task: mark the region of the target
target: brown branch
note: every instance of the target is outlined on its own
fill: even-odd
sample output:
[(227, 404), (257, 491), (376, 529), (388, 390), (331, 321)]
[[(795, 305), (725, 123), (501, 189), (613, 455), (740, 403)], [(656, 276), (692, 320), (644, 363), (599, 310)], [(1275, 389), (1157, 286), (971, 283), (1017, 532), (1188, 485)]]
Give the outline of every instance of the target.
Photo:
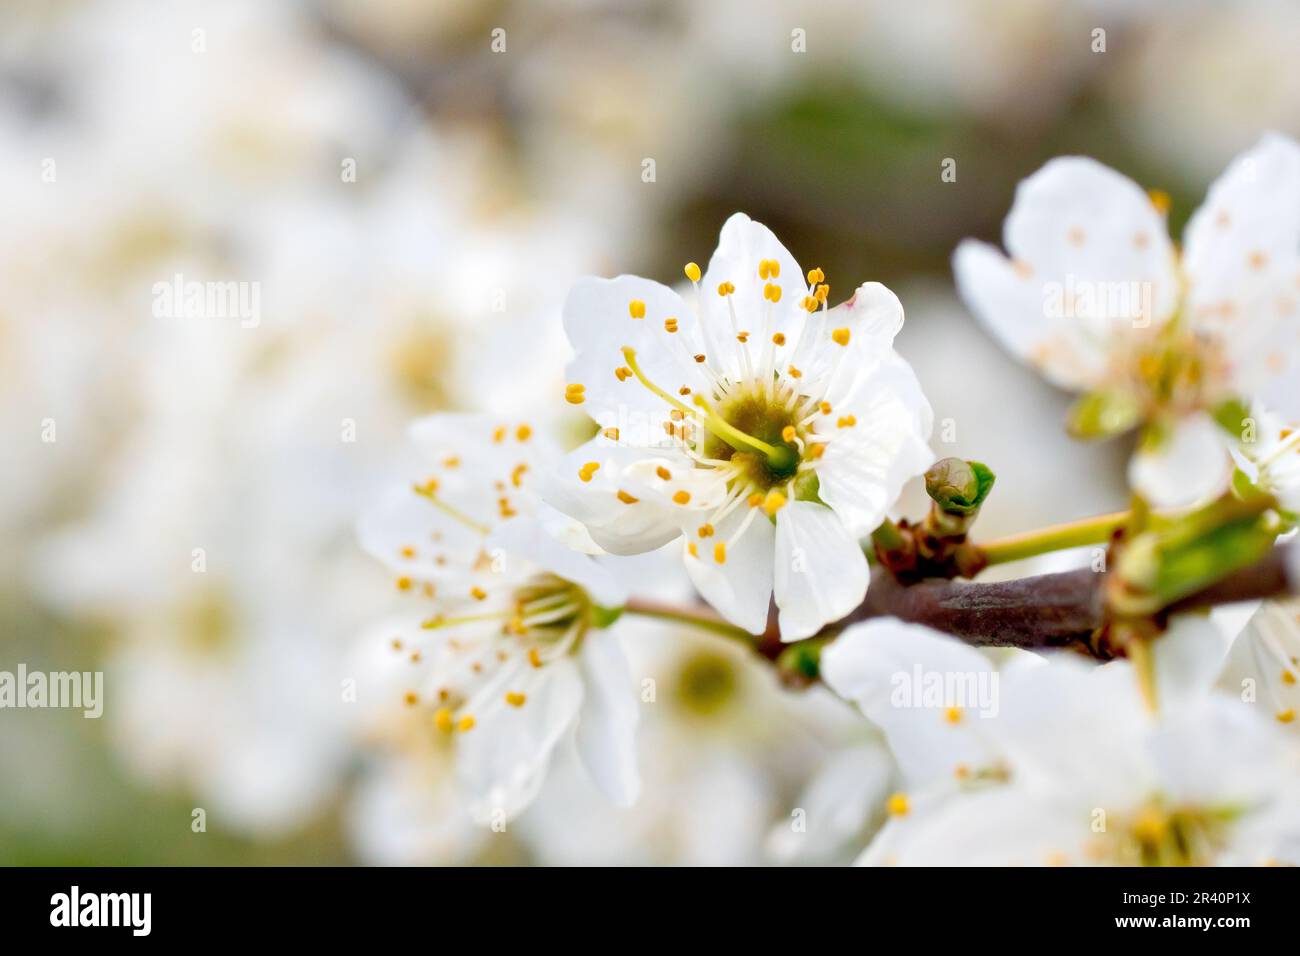
[[(1105, 647), (1097, 646), (1093, 636), (1104, 622), (1102, 596), (1106, 575), (1088, 568), (995, 583), (974, 583), (931, 578), (911, 585), (900, 584), (886, 569), (876, 566), (863, 604), (822, 636), (841, 629), (844, 625), (880, 617), (890, 617), (931, 627), (975, 646), (1006, 646), (1030, 649), (1074, 647), (1098, 657), (1109, 656)], [(1287, 562), (1291, 544), (1275, 547), (1264, 559), (1171, 606), (1170, 612), (1272, 597), (1288, 593)], [(758, 651), (774, 661), (789, 645), (782, 644), (774, 613), (767, 631), (758, 641)]]

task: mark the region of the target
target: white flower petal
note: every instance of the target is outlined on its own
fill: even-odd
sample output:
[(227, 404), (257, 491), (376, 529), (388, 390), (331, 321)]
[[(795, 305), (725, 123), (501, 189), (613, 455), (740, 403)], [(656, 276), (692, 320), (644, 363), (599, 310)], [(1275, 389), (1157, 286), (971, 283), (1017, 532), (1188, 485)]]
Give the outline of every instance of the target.
[(669, 450), (646, 450), (614, 446), (600, 435), (565, 456), (556, 467), (544, 475), (539, 485), (542, 496), (548, 504), (583, 523), (597, 545), (612, 554), (629, 555), (653, 550), (675, 539), (680, 533), (682, 509), (660, 490), (649, 485), (632, 467), (643, 461), (657, 461), (683, 477), (694, 470), (693, 462), (682, 454)]
[(1178, 292), (1173, 249), (1163, 220), (1143, 191), (1129, 179), (1090, 159), (1068, 156), (1051, 161), (1020, 184), (1004, 229), (1004, 242), (1011, 261), (999, 261), (988, 246), (963, 244), (953, 261), (958, 287), (974, 314), (1014, 353), (1042, 369), (1048, 378), (1065, 387), (1081, 389), (1095, 385), (1105, 358), (1096, 344), (1138, 326), (1162, 324), (1173, 311)]
[[(622, 350), (626, 346), (634, 348), (639, 366), (654, 385), (675, 396), (683, 385), (699, 392), (708, 384), (693, 356), (703, 350), (695, 313), (673, 290), (649, 280), (627, 275), (610, 279), (586, 278), (576, 283), (565, 303), (563, 315), (565, 330), (577, 354), (565, 372), (570, 386), (581, 384), (585, 390), (581, 408), (602, 426), (619, 428), (621, 444), (642, 448), (664, 442), (663, 422), (669, 418), (671, 406), (630, 374), (618, 371), (629, 366)], [(638, 319), (629, 314), (633, 301), (644, 305), (644, 317)], [(665, 322), (675, 318), (677, 332), (666, 331)]]
[(586, 770), (603, 793), (617, 806), (631, 806), (641, 792), (636, 753), (636, 730), (639, 718), (639, 702), (619, 638), (610, 631), (588, 634), (578, 657), (578, 665), (584, 681), (584, 696), (577, 729), (576, 744)]
[[(875, 530), (897, 500), (907, 480), (921, 474), (934, 462), (934, 454), (927, 444), (934, 416), (910, 366), (896, 355), (860, 377), (850, 395), (815, 424), (817, 431), (833, 435), (816, 469), (820, 485), (819, 496), (834, 510), (857, 538), (865, 537)], [(847, 414), (857, 420), (850, 427), (838, 427)]]
[[(794, 342), (806, 318), (799, 305), (808, 290), (806, 279), (798, 263), (769, 229), (742, 213), (736, 213), (729, 218), (722, 228), (718, 244), (701, 283), (702, 307), (710, 337), (720, 354), (709, 357), (711, 366), (733, 378), (740, 377), (742, 364), (738, 357), (743, 349), (749, 352), (751, 365), (756, 365), (765, 342), (759, 334), (764, 315), (771, 314), (770, 332), (782, 331)], [(735, 342), (727, 299), (716, 292), (722, 282), (729, 282), (736, 288), (729, 298), (741, 330), (753, 333), (745, 346)], [(765, 259), (779, 263), (779, 276), (765, 280), (759, 277), (760, 264)], [(781, 301), (772, 306), (764, 296), (764, 288), (769, 283), (782, 289)]]
[(537, 670), (524, 663), (515, 665), (516, 685), (511, 689), (526, 695), (525, 705), (518, 707), (495, 703), (486, 714), (475, 715), (476, 726), (456, 736), (458, 777), (467, 795), (469, 812), (479, 824), (492, 823), (498, 816), (511, 820), (533, 800), (542, 784), (554, 747), (574, 723), (583, 698), (583, 686), (574, 661), (563, 657)]
[[(890, 619), (878, 619), (851, 626), (822, 652), (821, 677), (838, 694), (856, 703), (863, 713), (883, 730), (909, 787), (948, 786), (954, 784), (961, 767), (973, 773), (992, 764), (1000, 755), (992, 745), (992, 729), (1000, 723), (999, 677), (986, 657), (956, 640), (924, 627)], [(952, 721), (949, 707), (960, 707), (960, 719)], [(956, 700), (956, 689), (961, 688), (967, 699)], [(948, 699), (946, 687), (954, 688), (953, 700)]]
[(1196, 414), (1180, 420), (1161, 445), (1154, 449), (1140, 448), (1129, 463), (1129, 484), (1156, 507), (1181, 507), (1191, 505), (1216, 495), (1225, 489), (1230, 476), (1231, 464), (1226, 435), (1212, 418), (1203, 414)]
[(792, 641), (811, 636), (827, 624), (841, 619), (860, 604), (866, 592), (870, 574), (866, 557), (858, 540), (830, 508), (814, 502), (790, 501), (776, 514), (776, 552), (774, 572), (774, 589), (783, 641)]
[(1241, 393), (1263, 397), (1290, 416), (1300, 416), (1300, 357), (1296, 325), (1300, 304), (1300, 143), (1272, 132), (1235, 160), (1211, 187), (1205, 201), (1189, 221), (1185, 236), (1184, 268), (1189, 284), (1187, 314), (1195, 326), (1218, 335), (1221, 347), (1233, 364), (1234, 379)]
[(620, 607), (626, 600), (627, 594), (610, 573), (590, 556), (571, 549), (552, 537), (541, 523), (534, 519), (520, 517), (503, 523), (487, 538), (486, 545), (490, 549), (499, 547), (506, 553), (506, 560), (523, 559), (566, 580), (579, 585), (602, 607), (611, 608)]
[[(754, 634), (761, 634), (766, 627), (773, 587), (775, 527), (762, 512), (743, 505), (716, 526), (714, 536), (707, 538), (687, 537), (683, 544), (686, 567), (692, 581), (703, 597), (730, 622)], [(726, 546), (724, 563), (715, 559), (715, 546), (728, 540), (746, 519), (752, 522), (737, 542)], [(699, 556), (691, 556), (689, 548), (696, 547)]]

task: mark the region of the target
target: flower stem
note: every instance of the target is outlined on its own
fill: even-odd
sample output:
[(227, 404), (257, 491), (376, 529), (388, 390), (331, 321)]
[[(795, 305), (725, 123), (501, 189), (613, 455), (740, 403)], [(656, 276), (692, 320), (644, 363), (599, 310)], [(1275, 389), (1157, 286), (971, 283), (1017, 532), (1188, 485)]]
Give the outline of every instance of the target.
[(1125, 511), (1100, 515), (993, 540), (978, 546), (988, 565), (1003, 564), (1051, 552), (1082, 546), (1107, 543), (1115, 532), (1129, 520), (1131, 512)]
[(683, 624), (736, 640), (752, 644), (758, 639), (747, 631), (726, 621), (708, 609), (689, 609), (655, 603), (632, 598), (625, 607), (624, 613), (646, 618), (668, 621)]

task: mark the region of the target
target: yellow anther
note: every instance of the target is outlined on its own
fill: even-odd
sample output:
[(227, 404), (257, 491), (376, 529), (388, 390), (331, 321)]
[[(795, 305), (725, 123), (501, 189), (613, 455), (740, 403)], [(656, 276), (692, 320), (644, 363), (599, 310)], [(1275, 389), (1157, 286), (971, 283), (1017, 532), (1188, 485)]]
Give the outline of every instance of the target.
[(516, 488), (521, 487), (523, 475), (527, 472), (529, 466), (525, 463), (521, 463), (514, 468), (511, 473), (511, 483)]
[(476, 600), (481, 601), (485, 600), (488, 596), (487, 592), (482, 588), (478, 586), (473, 586), (470, 591), (471, 596)]
[(399, 638), (395, 638), (391, 641), (391, 645), (394, 651), (398, 651), (400, 652), (403, 648), (403, 641)]
[(910, 804), (907, 796), (903, 793), (895, 793), (889, 797), (886, 806), (888, 813), (892, 816), (904, 816), (910, 811)]
[(822, 401), (818, 403), (819, 411), (824, 415), (830, 415), (832, 412), (832, 407), (830, 403), (826, 401)]
[(409, 706), (415, 706), (419, 701), (419, 696), (415, 691), (409, 690), (404, 695), (404, 702)]
[(520, 442), (525, 442), (532, 436), (532, 428), (527, 424), (520, 424), (516, 430), (516, 439)]
[(699, 556), (697, 547), (695, 542), (687, 542), (687, 550), (690, 556), (698, 559)]
[(819, 304), (818, 300), (811, 296), (805, 296), (801, 303), (802, 307), (810, 314), (816, 312)]
[(797, 436), (797, 431), (794, 425), (786, 425), (782, 431), (782, 439), (786, 442), (793, 443)]
[(685, 505), (689, 503), (691, 497), (689, 492), (684, 490), (679, 490), (673, 494), (672, 499), (677, 505)]
[(954, 725), (959, 724), (962, 720), (962, 711), (960, 707), (950, 706), (945, 710), (944, 717), (947, 722)]
[(694, 262), (688, 262), (684, 268), (684, 273), (689, 280), (694, 283), (700, 281), (702, 273), (699, 265)]
[(400, 550), (400, 556), (408, 560), (416, 557), (416, 549), (408, 545), (409, 546), (403, 546)]
[(493, 433), (493, 441), (496, 443), (500, 443), (505, 440), (508, 430), (505, 426), (498, 426)]
[(671, 473), (665, 466), (658, 466), (656, 469), (656, 475), (661, 479), (665, 481), (670, 481), (672, 477)]
[(603, 434), (609, 440), (617, 442), (620, 434), (618, 427), (611, 427), (604, 429)]
[(638, 503), (639, 499), (634, 497), (625, 491), (620, 489), (617, 493), (618, 500), (626, 504), (630, 505)]
[(476, 722), (474, 716), (467, 714), (460, 718), (457, 724), (457, 729), (461, 732), (467, 732), (473, 728)]
[(579, 470), (578, 475), (583, 482), (590, 482), (594, 474), (600, 467), (599, 462), (586, 462)]
[(758, 270), (759, 278), (764, 280), (768, 279), (770, 275), (769, 266), (770, 260), (764, 259), (759, 261)]
[(814, 296), (818, 301), (820, 303), (826, 303), (830, 289), (829, 285), (822, 284), (817, 286), (814, 292)]
[(635, 299), (629, 302), (629, 314), (634, 319), (644, 319), (646, 312), (646, 305), (644, 301)]
[(721, 564), (726, 562), (726, 546), (725, 542), (718, 542), (714, 544), (713, 554), (715, 562)]
[(712, 536), (715, 531), (714, 527), (709, 523), (705, 523), (698, 528), (698, 534), (700, 538), (706, 538)]
[(842, 416), (837, 419), (837, 427), (841, 428), (852, 427), (856, 424), (856, 417), (850, 414), (851, 415)]
[(841, 346), (847, 346), (850, 340), (850, 330), (847, 328), (839, 328), (832, 331), (832, 340), (837, 344)]
[(1277, 720), (1282, 723), (1288, 724), (1294, 721), (1296, 716), (1294, 708), (1288, 708), (1279, 712), (1275, 715)]
[(694, 360), (697, 364), (703, 364), (706, 360), (706, 355), (702, 353), (698, 353), (693, 356)]
[(733, 294), (735, 290), (735, 286), (730, 282), (721, 282), (718, 287), (718, 294), (721, 296), (725, 296)]
[(825, 281), (825, 275), (822, 269), (814, 268), (807, 273), (807, 280), (809, 285), (812, 286)]
[(819, 460), (825, 453), (826, 443), (818, 443), (810, 446), (804, 455), (807, 460)]
[(752, 508), (759, 507), (763, 504), (764, 496), (761, 492), (754, 492), (747, 499), (747, 505)]
[(1148, 192), (1149, 199), (1158, 212), (1166, 215), (1171, 207), (1171, 198), (1168, 193), (1162, 190), (1154, 189)]
[(749, 331), (740, 331), (736, 336), (737, 340), (742, 344), (747, 343), (749, 335)]
[(802, 377), (802, 371), (793, 365), (787, 367), (787, 374), (792, 378), (797, 379)]
[(954, 768), (954, 776), (959, 780), (963, 780), (969, 777), (970, 773), (970, 768), (965, 764), (957, 764)]
[(782, 288), (771, 283), (767, 283), (764, 287), (764, 298), (773, 302), (779, 302), (782, 294)]
[(786, 337), (782, 332), (778, 332), (773, 335), (772, 340), (775, 345), (779, 347), (786, 345)]
[(619, 367), (615, 369), (615, 374), (619, 381), (625, 381), (633, 375), (632, 371), (628, 368), (624, 367)]
[(1281, 679), (1283, 683), (1293, 685), (1297, 683), (1297, 677), (1291, 670), (1283, 670), (1281, 673)]
[(396, 583), (397, 588), (402, 591), (409, 591), (413, 585), (412, 578), (405, 576), (397, 578)]
[(768, 261), (768, 266), (769, 276), (772, 278), (779, 278), (780, 274), (780, 264), (778, 260), (773, 259)]
[(517, 708), (522, 707), (526, 701), (526, 695), (521, 692), (507, 692), (505, 695), (505, 701), (510, 705)]
[(691, 394), (691, 390), (689, 386), (682, 385), (678, 390), (679, 395), (685, 396), (689, 396)]
[(532, 667), (536, 668), (540, 668), (544, 665), (537, 647), (533, 647), (528, 650), (528, 659)]
[(765, 513), (770, 517), (774, 517), (779, 510), (787, 503), (786, 497), (780, 492), (775, 489), (770, 489), (765, 497), (762, 506)]
[(462, 460), (457, 456), (451, 456), (443, 460), (443, 466), (449, 469), (453, 469), (459, 466)]
[(565, 395), (566, 401), (571, 404), (582, 404), (585, 399), (585, 386), (581, 384), (571, 384), (566, 386)]
[(664, 325), (665, 330), (670, 333), (676, 333), (678, 330), (678, 322), (677, 318), (671, 317), (665, 320)]
[(434, 712), (433, 721), (436, 728), (440, 731), (447, 733), (453, 732), (454, 724), (452, 714), (449, 708), (441, 707)]

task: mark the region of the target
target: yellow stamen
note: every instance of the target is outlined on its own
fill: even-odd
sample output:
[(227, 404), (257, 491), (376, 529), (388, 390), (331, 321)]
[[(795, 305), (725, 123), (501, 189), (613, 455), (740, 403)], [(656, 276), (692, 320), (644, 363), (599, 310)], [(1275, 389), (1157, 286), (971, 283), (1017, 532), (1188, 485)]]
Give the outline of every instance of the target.
[(717, 542), (714, 546), (713, 554), (715, 562), (721, 564), (726, 562), (726, 546), (725, 542)]
[(411, 577), (403, 576), (396, 579), (396, 585), (399, 590), (404, 591), (409, 591), (411, 588), (413, 583)]
[(688, 262), (684, 268), (684, 272), (687, 278), (693, 283), (701, 280), (701, 270), (698, 264), (694, 262)]
[(665, 466), (658, 466), (656, 469), (656, 473), (659, 478), (665, 481), (670, 481), (672, 477), (671, 473)]
[(470, 591), (471, 596), (476, 600), (481, 601), (485, 600), (488, 596), (487, 592), (479, 586), (473, 586)]
[(770, 489), (763, 501), (762, 508), (769, 517), (774, 517), (779, 510), (788, 502), (785, 496), (775, 489)]
[(679, 505), (685, 505), (689, 503), (690, 499), (690, 493), (684, 490), (679, 490), (672, 495), (672, 500)]
[(945, 711), (944, 717), (947, 722), (955, 725), (961, 722), (962, 718), (962, 712), (961, 708), (954, 706), (950, 706)]
[(571, 404), (582, 404), (585, 399), (585, 386), (581, 384), (571, 384), (566, 386), (565, 397), (566, 401)]
[(404, 696), (404, 702), (409, 706), (415, 706), (419, 701), (418, 694), (414, 691), (407, 691)]
[(1281, 711), (1275, 715), (1277, 720), (1282, 723), (1288, 724), (1294, 721), (1296, 716), (1294, 708), (1288, 708)]
[(715, 530), (711, 524), (705, 523), (698, 528), (698, 534), (700, 538), (706, 538), (712, 536)]
[(664, 325), (665, 330), (670, 333), (676, 333), (678, 330), (678, 320), (675, 318), (669, 318), (665, 320)]
[(786, 336), (782, 333), (778, 332), (773, 335), (772, 340), (775, 345), (779, 347), (786, 345)]
[(599, 462), (586, 462), (579, 470), (578, 475), (583, 482), (590, 482), (594, 474), (600, 467)]
[(735, 290), (735, 286), (730, 282), (721, 282), (718, 287), (718, 294), (725, 297), (725, 296), (733, 294)]
[(618, 500), (626, 504), (630, 505), (638, 503), (640, 501), (625, 491), (620, 489), (617, 493)]
[(520, 443), (525, 442), (532, 436), (532, 430), (530, 426), (526, 424), (521, 424), (516, 431), (516, 438)]
[(786, 425), (782, 431), (782, 440), (788, 442), (794, 442), (797, 436), (796, 428), (792, 425)]
[(446, 733), (451, 733), (454, 727), (454, 722), (450, 709), (445, 707), (440, 707), (435, 712), (433, 716), (434, 725), (440, 731)]
[(528, 650), (528, 658), (532, 667), (537, 668), (541, 668), (543, 665), (538, 648), (533, 647)]
[(887, 811), (892, 816), (904, 816), (910, 811), (910, 806), (908, 798), (905, 793), (895, 793), (888, 798), (887, 805)]
[(467, 732), (473, 728), (476, 722), (474, 716), (467, 714), (460, 718), (457, 724), (457, 729), (461, 732)]
[(832, 331), (832, 340), (837, 344), (841, 346), (847, 346), (850, 340), (850, 330), (847, 328), (839, 328)]
[(629, 310), (630, 316), (634, 319), (644, 319), (646, 312), (646, 306), (644, 301), (634, 299), (629, 302)]
[(822, 269), (818, 268), (814, 268), (807, 273), (807, 280), (809, 285), (813, 286), (824, 281), (825, 275)]
[(507, 692), (505, 695), (505, 701), (510, 705), (517, 708), (522, 707), (526, 701), (526, 694), (519, 692)]

